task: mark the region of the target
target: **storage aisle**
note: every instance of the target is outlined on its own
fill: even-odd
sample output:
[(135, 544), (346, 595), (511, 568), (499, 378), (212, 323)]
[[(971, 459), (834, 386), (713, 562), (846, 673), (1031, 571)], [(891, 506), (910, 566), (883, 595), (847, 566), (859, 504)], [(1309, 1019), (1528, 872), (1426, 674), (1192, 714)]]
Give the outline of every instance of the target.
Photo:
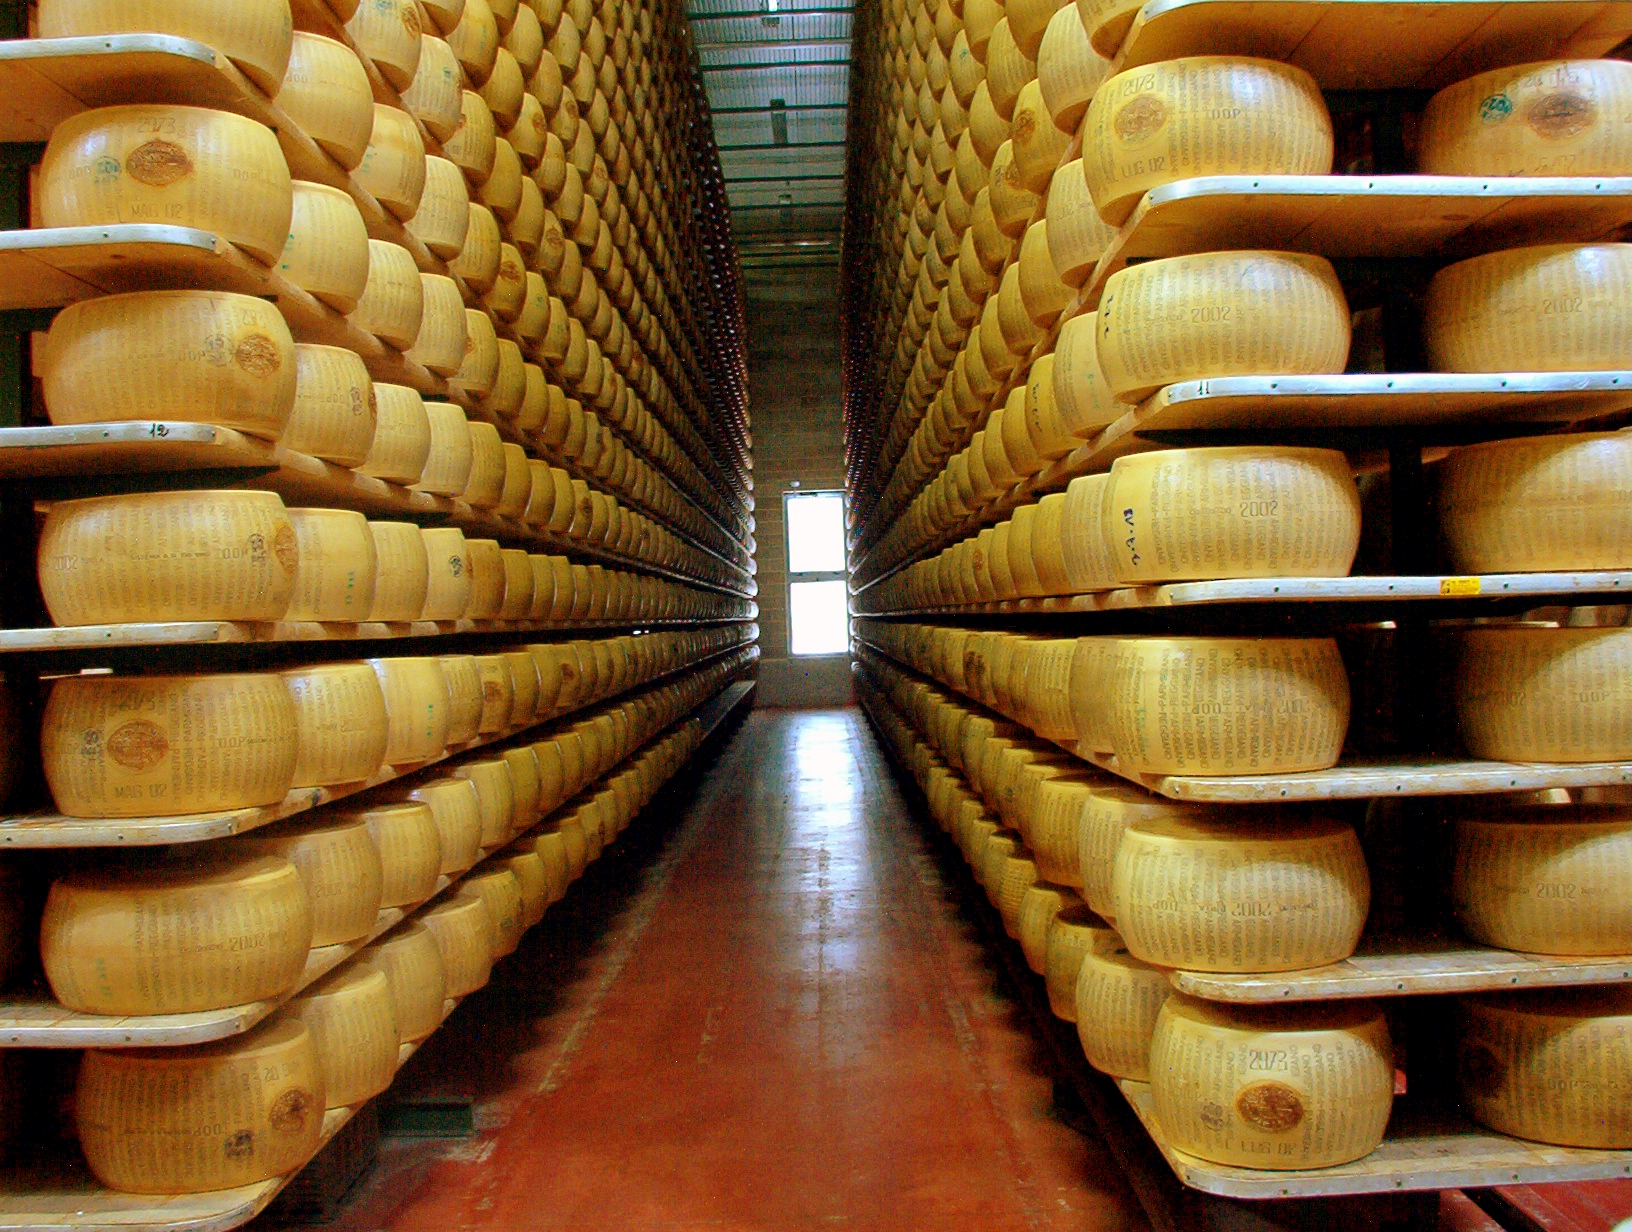
[(920, 837), (858, 710), (751, 713), (608, 921), (548, 921), (403, 1073), (407, 1091), (477, 1095), (477, 1136), (432, 1142), (392, 1139), (332, 1229), (790, 1228), (1110, 1230), (1145, 1226), (1136, 1203), (1095, 1142), (1051, 1116), (1051, 1085)]

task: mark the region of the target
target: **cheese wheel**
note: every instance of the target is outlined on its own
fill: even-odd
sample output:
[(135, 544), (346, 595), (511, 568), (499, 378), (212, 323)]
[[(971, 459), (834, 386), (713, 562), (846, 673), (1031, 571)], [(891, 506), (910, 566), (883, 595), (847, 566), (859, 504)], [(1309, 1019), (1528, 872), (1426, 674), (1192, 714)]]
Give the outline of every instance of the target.
[(55, 125), (40, 164), (34, 202), (42, 227), (160, 224), (190, 227), (216, 234), (267, 263), (274, 263), (286, 244), (292, 205), (290, 173), (276, 138), (268, 127), (240, 115), (194, 107), (138, 104), (84, 110)]
[(1103, 786), (1096, 780), (1085, 776), (1057, 775), (1037, 783), (1028, 828), (1028, 842), (1043, 879), (1054, 884), (1079, 887), (1083, 884), (1079, 852), (1085, 810), (1096, 787)]
[(1074, 898), (1061, 888), (1039, 881), (1026, 887), (1021, 897), (1018, 912), (1018, 939), (1028, 966), (1038, 975), (1045, 973), (1048, 938), (1055, 919)]
[(1144, 962), (1118, 947), (1087, 951), (1082, 958), (1073, 995), (1073, 1009), (1078, 1035), (1089, 1065), (1114, 1077), (1150, 1082), (1150, 1043), (1161, 1009), (1172, 993), (1167, 970)]
[(291, 1002), (283, 1016), (304, 1024), (318, 1053), (328, 1108), (355, 1106), (386, 1089), (395, 1075), (399, 1044), (391, 986), (383, 972), (352, 965), (323, 981), (318, 987)]
[(443, 141), (445, 155), (459, 167), (474, 182), (485, 180), (491, 171), (495, 155), (497, 133), (492, 113), (486, 102), (474, 91), (466, 89), (460, 93), (460, 120), (454, 132)]
[(374, 595), (367, 620), (403, 623), (420, 619), (428, 589), (429, 565), (425, 542), (419, 527), (410, 523), (370, 522), (369, 527), (376, 551), (376, 569)]
[(1121, 948), (1120, 939), (1111, 927), (1079, 902), (1066, 905), (1053, 919), (1047, 937), (1044, 965), (1045, 986), (1051, 1009), (1055, 1016), (1070, 1022), (1077, 1022), (1076, 991), (1083, 962), (1089, 953), (1107, 953)]
[(458, 286), (451, 278), (443, 275), (421, 273), (420, 278), (423, 295), (423, 308), (418, 332), (407, 354), (408, 359), (423, 365), (437, 375), (450, 376), (458, 372), (464, 360), (467, 341), (466, 314)]
[(37, 8), (37, 38), (57, 38), (151, 32), (200, 41), (228, 58), (269, 97), (278, 93), (290, 60), (292, 21), (288, 0), (258, 0), (240, 5), (222, 6), (201, 0), (48, 0)]
[(382, 870), (381, 907), (413, 906), (425, 901), (434, 893), (441, 870), (442, 857), (439, 830), (431, 807), (420, 801), (406, 801), (347, 811), (337, 815), (364, 823), (379, 854)]
[(1118, 581), (1129, 584), (1232, 578), (1296, 576), (1339, 577), (1348, 575), (1360, 540), (1360, 497), (1345, 455), (1335, 450), (1246, 446), (1155, 451), (1116, 459), (1104, 500), (1102, 533), (1112, 552)]
[(296, 344), (297, 394), (292, 412), (279, 442), (287, 448), (347, 467), (359, 466), (366, 461), (373, 443), (377, 413), (371, 378), (360, 356), (344, 347)]
[(1081, 881), (1081, 896), (1093, 911), (1106, 918), (1114, 918), (1113, 878), (1115, 861), (1124, 833), (1130, 826), (1147, 820), (1206, 816), (1195, 806), (1166, 799), (1130, 785), (1114, 784), (1096, 784), (1091, 787), (1077, 828), (1078, 842), (1077, 868)]
[(278, 805), (290, 789), (297, 757), (296, 710), (286, 685), (276, 674), (221, 674), (217, 675), (128, 677), (78, 676), (55, 679), (42, 718), (41, 750), (44, 773), (59, 811), (75, 817), (152, 817)]
[[(499, 517), (522, 518), (531, 497), (533, 476), (524, 446), (505, 441), (502, 447), (504, 463), (503, 480), (500, 497), (494, 511)], [(532, 568), (528, 565), (528, 596), (530, 608)], [(507, 607), (511, 603), (507, 593)], [(515, 346), (506, 342), (500, 345)], [(520, 615), (526, 615), (526, 608)]]
[[(425, 184), (426, 174), (425, 148), (417, 123), (409, 113), (397, 107), (376, 103), (370, 139), (363, 158), (353, 174), (358, 185), (371, 194), (392, 214), (404, 221), (412, 220), (418, 210)], [(417, 54), (417, 38), (414, 45)]]
[(451, 272), (466, 282), (471, 288), (479, 293), (487, 291), (495, 281), (502, 258), (503, 239), (501, 226), (492, 211), (484, 204), (473, 202), (468, 205), (465, 239), (458, 254), (450, 263)]
[(1341, 373), (1346, 365), (1350, 339), (1350, 311), (1334, 270), (1325, 258), (1295, 253), (1232, 251), (1166, 258), (1124, 268), (1107, 281), (1098, 312), (1098, 361), (1113, 395), (1122, 402), (1136, 402), (1165, 385), (1181, 381), (1246, 374)]
[(144, 621), (230, 620), (274, 621), (282, 618), (294, 592), (299, 556), (295, 530), (281, 501), (274, 493), (229, 491), (136, 493), (53, 503), (41, 531), (38, 552), (38, 576), (42, 595), (55, 625), (82, 625)]
[[(506, 322), (513, 322), (524, 309), (527, 286), (525, 264), (520, 252), (513, 244), (501, 244), (499, 264), (493, 284), (482, 300), (482, 306)], [(521, 359), (518, 349), (515, 360), (515, 374), (510, 380), (519, 380)], [(500, 396), (496, 390), (490, 397), (489, 405), (496, 410), (500, 409), (491, 404)], [(505, 402), (511, 397), (519, 400), (519, 386), (515, 393), (506, 397)], [(499, 413), (511, 413), (507, 409)]]
[[(513, 708), (508, 726), (516, 727), (531, 724), (537, 712), (541, 686), (539, 670), (532, 655), (526, 650), (502, 652), (509, 670), (513, 686)], [(505, 553), (507, 564), (513, 559), (508, 549)], [(526, 560), (526, 553), (519, 553), (524, 564)], [(531, 568), (527, 566), (530, 581)]]
[(1143, 4), (1143, 0), (1076, 0), (1080, 17), (1089, 34), (1091, 45), (1100, 56), (1110, 59), (1115, 57)]
[(1346, 959), (1356, 947), (1369, 907), (1369, 877), (1357, 836), (1346, 823), (1285, 817), (1254, 823), (1168, 816), (1134, 822), (1125, 830), (1114, 861), (1112, 893), (1114, 919), (1130, 953), (1154, 965), (1206, 971), (1268, 972), (1320, 966)]
[(556, 831), (535, 836), (531, 841), (534, 852), (538, 855), (545, 873), (549, 890), (549, 902), (553, 904), (563, 898), (572, 878), (571, 868), (563, 836)]
[(398, 1045), (415, 1042), (433, 1033), (442, 1021), (446, 987), (441, 955), (432, 932), (416, 920), (410, 922), (360, 953), (350, 969), (377, 972), (384, 976), (389, 988)]
[(1632, 65), (1608, 59), (1536, 62), (1500, 68), (1469, 77), (1434, 94), (1423, 114), (1418, 158), (1420, 169), (1427, 174), (1483, 176), (1621, 176), (1632, 172), (1632, 128), (1626, 119), (1632, 98)]
[(502, 605), (505, 591), (505, 576), (502, 553), (497, 541), (489, 539), (468, 539), (466, 543), (468, 554), (468, 566), (472, 589), (470, 602), (466, 613), (469, 618), (479, 620), (496, 619)]
[(445, 995), (450, 998), (462, 997), (484, 986), (489, 981), (493, 959), (491, 939), (496, 929), (489, 908), (481, 897), (460, 895), (425, 912), (418, 917), (436, 941), (445, 974)]
[(1441, 531), (1454, 568), (1467, 573), (1615, 570), (1632, 566), (1632, 437), (1617, 433), (1583, 433), (1492, 442), (1455, 451), (1440, 468), (1438, 499)]
[(425, 160), (425, 182), (418, 209), (406, 225), (406, 229), (421, 240), (432, 253), (445, 258), (457, 256), (465, 244), (470, 215), (470, 202), (465, 180), (459, 168), (445, 158), (428, 155)]
[[(491, 390), (497, 377), (499, 358), (496, 333), (492, 319), (486, 312), (475, 309), (465, 309), (466, 319), (464, 355), (460, 366), (449, 382), (450, 387), (483, 397)], [(500, 477), (502, 483), (502, 458), (500, 464)]]
[(298, 31), (293, 33), (288, 66), (276, 95), (277, 106), (305, 133), (349, 172), (362, 161), (372, 129), (373, 111), (372, 87), (357, 55), (344, 43), (313, 33)]
[(1423, 303), (1423, 333), (1430, 367), (1436, 371), (1469, 372), (1599, 370), (1623, 367), (1632, 338), (1632, 244), (1557, 244), (1510, 249), (1489, 253), (1443, 267), (1432, 279)]
[(531, 928), (542, 920), (550, 900), (550, 882), (543, 860), (534, 850), (511, 849), (499, 862), (516, 877), (521, 893), (523, 929)]
[(383, 874), (381, 858), (366, 825), (358, 820), (341, 817), (326, 821), (281, 826), (269, 831), (263, 830), (237, 840), (244, 850), (283, 857), (293, 863), (305, 885), (312, 904), (312, 946), (317, 947), (358, 940), (372, 930), (382, 905)]
[(292, 186), (292, 213), (288, 236), (277, 269), (288, 281), (343, 314), (353, 311), (366, 289), (369, 271), (368, 234), (360, 212), (350, 195), (331, 186), (295, 180)]
[(471, 569), (468, 542), (458, 528), (422, 529), (428, 562), (428, 582), (424, 604), (418, 619), (436, 621), (454, 621), (464, 618), (470, 606), (472, 590)]
[(421, 0), (424, 13), (430, 17), (433, 27), (444, 34), (451, 31), (457, 27), (464, 11), (464, 0)]
[(481, 802), (474, 784), (464, 778), (449, 777), (431, 780), (421, 784), (408, 793), (408, 798), (428, 806), (438, 833), (441, 861), (438, 872), (442, 875), (461, 873), (475, 864), (480, 855), (481, 825)]
[(369, 274), (363, 295), (348, 318), (353, 324), (402, 351), (415, 345), (422, 324), (424, 301), (424, 291), (413, 257), (401, 246), (388, 241), (369, 239)]
[[(1109, 483), (1109, 474), (1080, 476), (1071, 481), (1065, 494), (1066, 500), (1060, 515), (1060, 550), (1069, 593), (1084, 593), (1114, 588), (1117, 581), (1110, 546), (1103, 533), (1101, 515), (1105, 490)], [(1082, 715), (1075, 715), (1073, 723), (1079, 739), (1086, 739)], [(1088, 747), (1097, 751), (1101, 746), (1096, 742)], [(1083, 696), (1074, 687), (1073, 696)]]
[(392, 87), (400, 90), (408, 86), (414, 78), (421, 50), (422, 27), (415, 0), (370, 0), (360, 5), (346, 24), (346, 29), (359, 53), (370, 60)]
[(447, 40), (472, 81), (479, 83), (485, 81), (492, 69), (500, 44), (500, 31), (492, 9), (486, 0), (466, 0), (459, 22), (453, 29), (447, 32)]
[[(1079, 5), (1066, 3), (1053, 13), (1042, 36), (1036, 57), (1037, 77), (1043, 100), (1056, 128), (1067, 135), (1074, 135), (1093, 95), (1108, 74), (1110, 61), (1092, 47)], [(1079, 167), (1075, 178), (1081, 180)]]
[(1058, 334), (1050, 373), (1055, 417), (1062, 428), (1075, 436), (1086, 438), (1119, 418), (1127, 409), (1114, 395), (1099, 357), (1100, 312), (1079, 314), (1065, 323)]
[(356, 622), (367, 619), (373, 603), (377, 557), (367, 520), (358, 512), (334, 509), (293, 509), (287, 511), (295, 536), (299, 562), (293, 595), (285, 616), (289, 621)]
[(452, 770), (454, 777), (467, 780), (476, 788), (481, 808), (481, 844), (485, 849), (497, 846), (507, 839), (515, 809), (513, 779), (503, 757), (487, 757), (462, 762)]
[(515, 873), (501, 863), (491, 867), (485, 866), (468, 876), (455, 895), (455, 900), (478, 901), (486, 907), (491, 923), (489, 938), (493, 960), (506, 956), (517, 948), (524, 930), (522, 893), (520, 883)]
[(1622, 891), (1632, 850), (1632, 812), (1618, 805), (1578, 805), (1499, 810), (1456, 818), (1452, 898), (1458, 922), (1470, 937), (1485, 944), (1525, 952), (1574, 955), (1622, 954), (1632, 952), (1632, 912)]
[(1626, 1091), (1632, 1079), (1632, 1005), (1624, 988), (1545, 991), (1460, 998), (1456, 1007), (1457, 1077), (1464, 1107), (1474, 1119), (1502, 1133), (1541, 1142), (1574, 1147), (1626, 1149), (1632, 1142), (1632, 1114)]
[[(549, 136), (546, 117), (541, 103), (534, 94), (523, 94), (516, 119), (502, 134), (515, 150), (524, 168), (530, 171), (536, 169), (546, 150)], [(526, 177), (521, 184), (523, 199), (513, 226), (519, 225), (524, 214), (528, 218), (531, 238), (525, 246), (518, 237), (518, 246), (536, 247), (544, 224), (544, 202), (541, 188), (535, 180)]]
[(512, 797), (510, 828), (513, 833), (528, 828), (537, 821), (540, 808), (542, 785), (538, 756), (529, 745), (504, 750), (501, 755), (510, 776)]
[(461, 118), (462, 81), (457, 60), (444, 40), (430, 33), (421, 35), (420, 55), (412, 82), (400, 93), (403, 104), (439, 142), (448, 140), (457, 129)]
[(1337, 762), (1347, 729), (1350, 697), (1347, 677), (1334, 639), (1252, 638), (1142, 638), (1129, 641), (1111, 680), (1107, 716), (1112, 747), (1124, 771), (1159, 774), (1272, 774), (1329, 768)]
[(450, 703), (447, 683), (438, 660), (430, 657), (375, 658), (368, 661), (379, 679), (386, 703), (388, 719), (388, 738), (385, 761), (393, 765), (416, 763), (440, 756), (446, 749), (450, 718)]
[(183, 1194), (217, 1191), (269, 1180), (300, 1168), (318, 1148), (324, 1116), (325, 1091), (319, 1055), (307, 1029), (295, 1019), (284, 1016), (246, 1034), (211, 1044), (169, 1048), (86, 1051), (80, 1065), (73, 1106), (78, 1137), (91, 1171), (108, 1188), (130, 1193)]
[(54, 317), (40, 364), (47, 411), (54, 424), (74, 424), (109, 421), (172, 420), (213, 423), (265, 438), (277, 438), (289, 419), (296, 396), (295, 342), (274, 304), (252, 296), (212, 291), (145, 291), (87, 299), (68, 305)]
[(312, 930), (312, 913), (306, 890), (293, 866), (282, 858), (212, 855), (208, 858), (103, 871), (80, 870), (52, 882), (40, 928), (40, 953), (53, 997), (68, 1010), (105, 1015), (165, 1014), (198, 1012), (275, 998), (293, 989), (304, 968)]
[(1048, 250), (1058, 278), (1068, 286), (1079, 287), (1085, 282), (1116, 235), (1115, 229), (1102, 220), (1087, 189), (1080, 158), (1061, 166), (1049, 183), (1045, 210)]
[(299, 751), (292, 786), (297, 788), (361, 782), (372, 777), (384, 763), (388, 726), (384, 697), (374, 671), (365, 663), (314, 664), (281, 672), (296, 708)]
[(483, 704), (483, 691), (481, 670), (474, 655), (444, 655), (439, 658), (450, 691), (450, 717), (449, 744), (463, 744), (477, 737)]
[(497, 50), (491, 72), (478, 91), (493, 113), (496, 125), (501, 128), (508, 128), (515, 123), (520, 113), (525, 86), (523, 73), (513, 54), (501, 45)]
[(457, 496), (465, 492), (474, 463), (474, 441), (465, 412), (457, 405), (441, 402), (424, 403), (430, 433), (430, 446), (417, 489), (439, 496)]
[(1141, 66), (1113, 75), (1099, 87), (1089, 105), (1082, 132), (1083, 169), (1095, 204), (1105, 221), (1120, 226), (1148, 190), (1192, 176), (1272, 174), (1326, 175), (1333, 167), (1333, 128), (1318, 85), (1306, 70), (1269, 59), (1222, 56), (1194, 56)]
[(1380, 1143), (1392, 1105), (1394, 1065), (1387, 1027), (1381, 1011), (1369, 1003), (1228, 1008), (1173, 995), (1160, 1010), (1152, 1038), (1149, 1063), (1154, 1111), (1164, 1137), (1173, 1148), (1218, 1163), (1263, 1169), (1304, 1170), (1350, 1162), (1369, 1154)]
[(1482, 627), (1465, 630), (1453, 693), (1462, 738), (1473, 756), (1506, 761), (1539, 762), (1619, 761), (1632, 757), (1632, 628), (1524, 628)]

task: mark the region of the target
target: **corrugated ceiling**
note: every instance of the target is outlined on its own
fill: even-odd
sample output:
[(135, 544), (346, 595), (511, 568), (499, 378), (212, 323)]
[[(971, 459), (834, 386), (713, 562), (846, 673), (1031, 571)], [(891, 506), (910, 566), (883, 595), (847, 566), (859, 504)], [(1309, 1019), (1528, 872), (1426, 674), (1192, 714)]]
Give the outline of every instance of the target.
[(837, 239), (842, 213), (853, 0), (688, 0), (688, 15), (710, 103), (737, 234), (745, 247), (824, 238)]

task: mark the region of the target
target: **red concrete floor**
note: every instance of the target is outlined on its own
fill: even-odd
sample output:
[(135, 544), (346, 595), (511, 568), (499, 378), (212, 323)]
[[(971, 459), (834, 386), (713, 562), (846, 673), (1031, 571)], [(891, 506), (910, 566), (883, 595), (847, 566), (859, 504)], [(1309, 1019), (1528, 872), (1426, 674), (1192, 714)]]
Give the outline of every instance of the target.
[(412, 1092), (473, 1094), (479, 1132), (471, 1139), (429, 1142), (392, 1139), (331, 1229), (382, 1229), (695, 1229), (1137, 1230), (1146, 1227), (1139, 1208), (1097, 1141), (1056, 1119), (1050, 1082), (1025, 1028), (952, 900), (861, 716), (857, 710), (752, 713), (676, 819), (595, 867), (478, 996), (467, 1002), (398, 1079)]

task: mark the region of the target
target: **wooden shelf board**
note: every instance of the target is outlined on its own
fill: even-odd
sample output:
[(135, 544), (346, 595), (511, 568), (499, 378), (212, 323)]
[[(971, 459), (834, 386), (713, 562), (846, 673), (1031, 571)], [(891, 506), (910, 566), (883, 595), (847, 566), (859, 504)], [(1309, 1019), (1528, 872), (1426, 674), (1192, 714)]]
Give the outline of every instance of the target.
[(0, 232), (0, 309), (48, 309), (99, 295), (151, 289), (203, 289), (266, 296), (271, 272), (212, 233), (185, 227), (143, 224), (118, 224), (99, 227), (48, 228)]
[(1153, 0), (1142, 8), (1113, 64), (1112, 72), (1187, 55), (1251, 55), (1288, 61), (1311, 72), (1324, 89), (1439, 88), (1491, 68), (1533, 60), (1601, 57), (1632, 33), (1632, 10), (1623, 4), (1586, 2), (1514, 3), (1494, 0), (1205, 0)]
[[(1123, 225), (1085, 285), (1078, 306), (1085, 311), (1096, 307), (1107, 279), (1134, 261), (1218, 250), (1263, 248), (1313, 253), (1332, 258), (1461, 257), (1527, 243), (1544, 234), (1551, 243), (1600, 239), (1632, 218), (1632, 177), (1523, 177), (1279, 175), (1219, 175), (1185, 179), (1151, 189)], [(1567, 0), (1543, 0), (1542, 7)]]
[(1182, 970), (1171, 972), (1170, 981), (1178, 991), (1207, 1000), (1240, 1003), (1268, 1003), (1390, 996), (1430, 995), (1632, 982), (1632, 955), (1579, 957), (1529, 954), (1489, 948), (1455, 937), (1377, 940), (1363, 939), (1359, 951), (1348, 959), (1322, 967), (1289, 972), (1258, 974), (1213, 973)]
[(1596, 1150), (1551, 1146), (1502, 1136), (1450, 1115), (1412, 1117), (1396, 1112), (1383, 1143), (1364, 1159), (1333, 1167), (1296, 1171), (1270, 1171), (1215, 1164), (1178, 1151), (1168, 1143), (1156, 1121), (1149, 1084), (1123, 1079), (1116, 1083), (1182, 1184), (1204, 1192), (1238, 1199), (1313, 1198), (1357, 1194), (1481, 1187), (1496, 1185), (1632, 1178), (1632, 1151)]

